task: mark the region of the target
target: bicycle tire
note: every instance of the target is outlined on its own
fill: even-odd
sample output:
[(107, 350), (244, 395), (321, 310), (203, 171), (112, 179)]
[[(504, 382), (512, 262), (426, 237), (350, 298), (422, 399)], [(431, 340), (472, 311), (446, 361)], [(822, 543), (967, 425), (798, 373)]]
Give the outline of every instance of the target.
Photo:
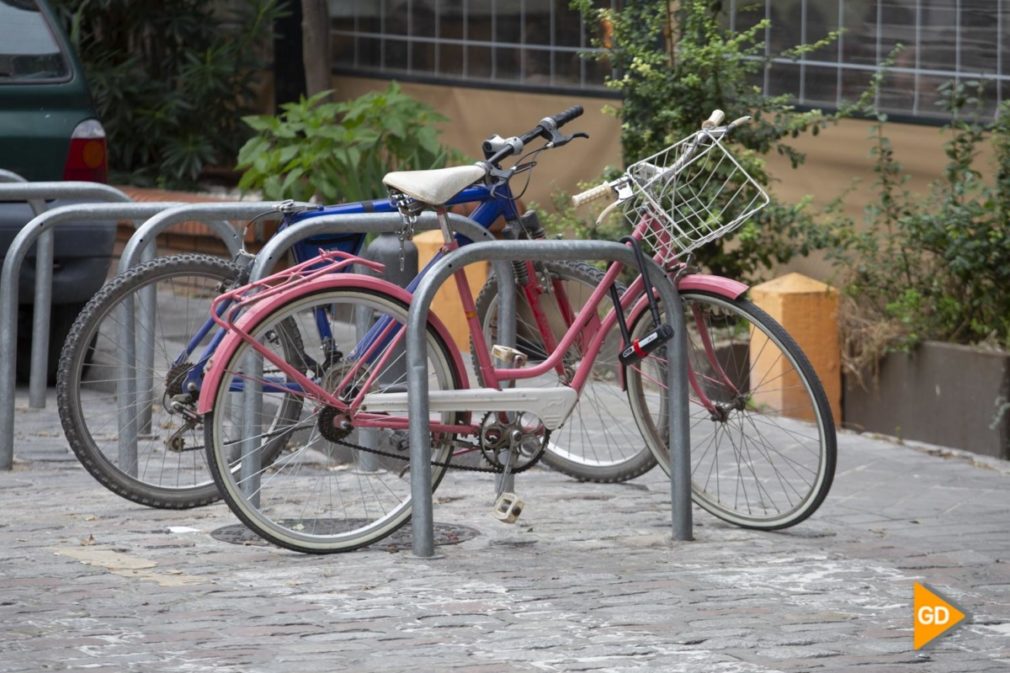
[[(168, 509), (186, 509), (210, 504), (220, 497), (203, 458), (202, 437), (198, 424), (183, 433), (179, 416), (167, 413), (165, 392), (173, 358), (184, 350), (185, 343), (208, 318), (211, 298), (236, 282), (240, 270), (227, 260), (207, 255), (187, 254), (153, 259), (109, 280), (83, 309), (74, 324), (61, 353), (57, 377), (58, 410), (67, 441), (83, 467), (105, 487), (124, 498), (146, 506)], [(157, 322), (149, 328), (137, 319), (138, 331), (151, 334), (154, 347), (154, 369), (148, 373), (151, 389), (138, 392), (142, 407), (150, 411), (151, 419), (147, 433), (138, 440), (135, 475), (130, 467), (121, 467), (119, 456), (117, 385), (122, 348), (117, 332), (125, 306), (133, 307), (142, 293), (153, 292), (157, 299)], [(296, 415), (301, 400), (290, 399), (279, 415)], [(168, 448), (165, 442), (176, 431), (181, 433)], [(182, 369), (171, 375), (175, 381), (181, 381)], [(140, 368), (131, 368), (140, 379)], [(194, 352), (200, 353), (206, 338)]]
[[(837, 455), (834, 421), (823, 387), (803, 351), (776, 321), (746, 298), (733, 300), (703, 291), (682, 292), (690, 365), (698, 387), (690, 386), (692, 501), (718, 518), (746, 528), (773, 530), (796, 525), (814, 513), (827, 495), (833, 480)], [(665, 349), (661, 349), (628, 370), (628, 397), (643, 433), (663, 470), (670, 472), (666, 436), (665, 395), (657, 382), (665, 381)], [(640, 337), (653, 327), (647, 312), (641, 313), (632, 328), (633, 337)], [(709, 399), (708, 407), (702, 403), (697, 390), (701, 389)], [(706, 334), (711, 346), (706, 348), (701, 335)]]
[[(552, 433), (542, 459), (551, 468), (582, 481), (605, 483), (623, 482), (644, 474), (656, 465), (652, 452), (645, 443), (628, 405), (627, 398), (621, 386), (620, 367), (617, 357), (620, 334), (614, 329), (594, 362), (593, 373), (581, 392), (578, 404), (564, 425)], [(573, 312), (578, 313), (593, 290), (603, 282), (604, 273), (593, 266), (577, 262), (545, 262), (537, 268), (546, 276), (541, 280), (562, 281)], [(543, 340), (535, 323), (525, 294), (517, 285), (517, 348), (527, 354), (530, 361), (543, 360), (547, 355)], [(496, 331), (498, 287), (496, 278), (491, 276), (479, 294), (476, 304), (477, 314), (489, 346), (493, 344)], [(559, 340), (567, 328), (552, 290), (541, 296), (541, 308), (548, 317), (555, 340)], [(574, 342), (566, 356), (568, 366), (574, 368), (580, 359), (579, 346)], [(538, 381), (545, 385), (558, 385), (560, 377), (555, 374), (553, 380), (549, 375)], [(602, 318), (611, 308), (610, 300), (604, 300), (598, 309)], [(480, 379), (480, 371), (474, 348), (470, 345), (474, 369)]]
[[(382, 456), (363, 450), (364, 442), (351, 414), (344, 416), (345, 426), (339, 428), (330, 408), (306, 393), (302, 417), (284, 432), (287, 444), (282, 455), (269, 465), (257, 464), (257, 453), (273, 440), (274, 432), (248, 433), (249, 426), (217, 403), (205, 416), (205, 441), (211, 470), (226, 503), (245, 525), (269, 542), (291, 550), (318, 554), (350, 551), (375, 542), (393, 533), (411, 518), (410, 478), (405, 428), (376, 428), (376, 443), (371, 446), (402, 457)], [(355, 360), (347, 357), (363, 335), (385, 315), (405, 326), (409, 305), (378, 290), (349, 287), (333, 287), (295, 292), (283, 304), (243, 327), (258, 340), (283, 320), (315, 325), (324, 316), (330, 333), (317, 344), (308, 342), (307, 352), (326, 351), (325, 363), (313, 369), (316, 380), (334, 391), (342, 381), (346, 390), (358, 391), (369, 380), (382, 389), (405, 389), (405, 353), (393, 353), (373, 379), (367, 366), (361, 373), (353, 369)], [(427, 334), (430, 386), (456, 390), (464, 382), (446, 344), (429, 324)], [(223, 371), (217, 401), (231, 381), (254, 381), (264, 356), (245, 341), (236, 348), (220, 354)], [(439, 485), (451, 456), (453, 435), (432, 436), (432, 491)], [(389, 338), (379, 335), (376, 355), (391, 347)], [(282, 392), (261, 389), (260, 399)], [(314, 332), (303, 328), (305, 340)]]

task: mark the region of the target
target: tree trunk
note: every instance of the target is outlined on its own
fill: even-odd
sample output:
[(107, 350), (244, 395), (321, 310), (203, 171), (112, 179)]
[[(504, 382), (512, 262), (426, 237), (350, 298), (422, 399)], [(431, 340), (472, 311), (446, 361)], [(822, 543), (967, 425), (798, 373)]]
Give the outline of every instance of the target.
[(312, 95), (332, 88), (330, 72), (329, 32), (330, 26), (327, 0), (301, 0), (302, 12), (303, 58), (308, 96)]
[(301, 1), (287, 4), (288, 12), (274, 20), (274, 92), (275, 114), (279, 114), (283, 104), (297, 101), (307, 94), (303, 54), (302, 19)]

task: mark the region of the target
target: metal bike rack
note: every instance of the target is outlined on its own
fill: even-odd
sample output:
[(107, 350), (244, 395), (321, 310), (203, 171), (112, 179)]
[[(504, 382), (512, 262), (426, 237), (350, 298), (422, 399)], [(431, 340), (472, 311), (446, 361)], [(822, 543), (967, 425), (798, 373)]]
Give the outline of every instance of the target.
[[(0, 276), (0, 469), (11, 469), (13, 461), (14, 410), (15, 400), (15, 362), (17, 331), (17, 311), (20, 269), (30, 247), (55, 225), (67, 221), (120, 219), (131, 220), (145, 219), (159, 211), (179, 204), (175, 202), (153, 203), (81, 204), (62, 206), (45, 212), (29, 221), (16, 236), (4, 260)], [(58, 185), (67, 183), (28, 183), (24, 185), (0, 185), (0, 198), (7, 195), (3, 190), (13, 187), (36, 188), (22, 190), (18, 195), (23, 198), (41, 198), (54, 192), (38, 191), (38, 185)], [(46, 333), (40, 378), (32, 371), (32, 384), (39, 378), (42, 388), (42, 400), (40, 406), (44, 406), (45, 380), (45, 351), (48, 347), (48, 335)], [(46, 315), (46, 326), (48, 331), (49, 301), (40, 307)], [(33, 343), (33, 362), (36, 350), (41, 344)], [(93, 183), (77, 183), (91, 186)], [(93, 187), (104, 187), (96, 183)], [(102, 193), (98, 189), (93, 194)]]
[[(259, 280), (268, 274), (288, 250), (297, 242), (315, 235), (341, 233), (397, 233), (403, 228), (402, 220), (398, 213), (369, 213), (320, 216), (303, 220), (271, 238), (257, 256), (251, 271), (250, 282)], [(514, 276), (511, 264), (506, 260), (493, 261), (494, 272), (499, 280), (499, 338), (504, 345), (515, 345), (515, 305)], [(464, 236), (475, 242), (496, 240), (488, 230), (467, 217), (449, 213), (448, 218), (451, 230)], [(416, 231), (437, 229), (439, 225), (434, 213), (422, 213), (413, 227)]]
[(243, 202), (216, 202), (179, 205), (160, 212), (139, 226), (127, 243), (122, 253), (118, 269), (121, 273), (138, 263), (149, 259), (154, 256), (147, 253), (150, 245), (162, 231), (173, 225), (187, 221), (203, 221), (224, 242), (230, 254), (234, 256), (242, 247), (242, 237), (228, 221), (249, 219), (262, 215), (273, 215), (275, 220), (283, 217), (283, 213), (278, 210), (284, 202), (277, 201), (261, 202)]
[[(0, 183), (17, 183), (22, 184), (30, 182), (20, 175), (12, 171), (0, 169)], [(45, 202), (41, 199), (29, 199), (28, 203), (35, 215), (39, 215), (47, 209)]]
[[(178, 205), (161, 211), (151, 217), (136, 229), (125, 246), (119, 262), (118, 273), (123, 273), (133, 266), (155, 258), (154, 244), (158, 235), (173, 225), (188, 221), (202, 221), (224, 244), (233, 258), (242, 247), (242, 237), (229, 220), (248, 219), (263, 215), (270, 215), (280, 218), (284, 216), (278, 209), (284, 202), (279, 201), (261, 202), (215, 202)], [(139, 352), (138, 380), (133, 382), (136, 391), (149, 391), (153, 385), (151, 374), (154, 356), (154, 343), (150, 333), (142, 330), (139, 339), (136, 338), (136, 324), (154, 325), (156, 318), (156, 304), (153, 287), (141, 291), (138, 304), (139, 316), (132, 315), (130, 305), (121, 327), (120, 340), (125, 350), (125, 362), (132, 362)], [(120, 426), (120, 465), (132, 475), (136, 460), (136, 437), (122, 427), (126, 412)], [(150, 431), (151, 416), (149, 400), (141, 400), (141, 412), (137, 420), (137, 432), (146, 433)], [(120, 399), (133, 400), (135, 396), (124, 390), (119, 390)], [(119, 377), (120, 385), (126, 385), (127, 377)]]
[[(46, 228), (37, 238), (32, 344), (30, 365), (29, 404), (30, 408), (45, 408), (46, 371), (51, 310), (54, 238), (51, 229)], [(130, 202), (129, 197), (119, 190), (101, 183), (72, 181), (26, 182), (15, 173), (4, 171), (0, 181), (10, 181), (10, 184), (0, 184), (0, 201), (27, 201), (37, 216), (21, 230), (23, 231), (47, 210), (45, 199), (67, 198), (93, 202)], [(12, 255), (18, 240), (17, 236), (7, 254), (8, 260)], [(16, 350), (11, 350), (10, 359), (14, 359)], [(19, 274), (21, 260), (18, 261)]]
[[(437, 262), (422, 279), (414, 294), (408, 317), (407, 349), (408, 371), (408, 405), (412, 503), (412, 552), (419, 557), (434, 556), (433, 531), (433, 503), (431, 483), (428, 374), (426, 341), (424, 337), (432, 300), (442, 283), (457, 270), (472, 262), (486, 260), (583, 260), (590, 259), (614, 261), (633, 267), (638, 265), (633, 251), (622, 244), (602, 241), (498, 241), (491, 243), (478, 243), (458, 249)], [(683, 326), (682, 307), (679, 295), (661, 268), (649, 259), (649, 275), (666, 309), (667, 318), (675, 331), (675, 337), (667, 348), (669, 363), (667, 374), (671, 470), (672, 527), (674, 540), (692, 540), (692, 526), (686, 336)]]
[[(380, 233), (401, 231), (403, 224), (398, 213), (370, 213), (320, 216), (303, 220), (271, 238), (257, 256), (250, 274), (250, 282), (259, 280), (267, 275), (291, 247), (298, 242), (316, 235), (342, 233)], [(502, 258), (493, 261), (494, 272), (499, 280), (499, 341), (505, 345), (515, 345), (515, 305), (514, 276), (510, 260)], [(243, 394), (242, 411), (242, 435), (248, 438), (258, 437), (259, 395), (254, 386), (247, 386)], [(494, 236), (485, 228), (466, 217), (449, 214), (450, 229), (474, 241), (495, 242)], [(242, 480), (253, 492), (256, 488), (255, 476), (258, 466), (248, 461), (257, 454), (252, 444), (242, 448)], [(435, 213), (423, 213), (414, 226), (415, 231), (437, 229), (439, 225)], [(513, 488), (510, 480), (504, 484), (509, 491)], [(256, 372), (252, 371), (251, 378), (256, 379)]]
[[(271, 238), (257, 256), (251, 271), (250, 282), (259, 280), (268, 274), (288, 250), (297, 242), (315, 235), (341, 233), (372, 233), (399, 232), (403, 225), (400, 216), (395, 213), (370, 213), (366, 214), (347, 214), (322, 216), (303, 220)], [(514, 345), (515, 335), (515, 306), (514, 277), (511, 264), (505, 259), (493, 261), (494, 272), (499, 280), (499, 338), (504, 345)], [(451, 229), (475, 242), (496, 240), (488, 230), (470, 219), (459, 215), (449, 214), (448, 218)], [(423, 213), (414, 225), (415, 231), (437, 229), (439, 225), (434, 213)]]
[(0, 169), (0, 183), (8, 183), (12, 182), (21, 183), (25, 183), (29, 181), (18, 173), (4, 169)]

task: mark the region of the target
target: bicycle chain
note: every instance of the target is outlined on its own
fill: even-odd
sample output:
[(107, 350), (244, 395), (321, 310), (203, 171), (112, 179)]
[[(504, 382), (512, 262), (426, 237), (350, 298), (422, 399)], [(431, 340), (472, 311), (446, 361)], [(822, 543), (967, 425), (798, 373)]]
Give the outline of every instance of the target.
[[(432, 460), (430, 465), (466, 471), (501, 474), (504, 470), (504, 466), (496, 466), (484, 467), (453, 464), (449, 461), (444, 462)], [(364, 447), (344, 440), (337, 440), (335, 443), (352, 449), (371, 453), (404, 461), (409, 461), (409, 456), (373, 448)], [(509, 470), (513, 475), (526, 471), (538, 462), (543, 453), (542, 449), (535, 459), (523, 466)], [(462, 446), (470, 447), (479, 452), (479, 446), (461, 443)], [(549, 437), (549, 433), (544, 436), (544, 447)]]

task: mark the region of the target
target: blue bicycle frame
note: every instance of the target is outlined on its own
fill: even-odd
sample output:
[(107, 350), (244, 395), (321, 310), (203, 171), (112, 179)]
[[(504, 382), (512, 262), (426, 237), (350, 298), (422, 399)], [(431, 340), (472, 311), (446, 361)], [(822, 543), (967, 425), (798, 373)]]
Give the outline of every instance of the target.
[[(487, 186), (479, 185), (465, 189), (450, 200), (446, 205), (479, 203), (469, 217), (485, 228), (490, 228), (501, 216), (509, 223), (518, 220), (519, 215), (513, 195), (507, 185), (496, 187), (494, 195)], [(296, 263), (307, 261), (317, 256), (320, 249), (338, 250), (352, 254), (359, 254), (368, 233), (364, 233), (311, 236), (291, 247)], [(328, 215), (345, 215), (368, 213), (397, 213), (397, 207), (388, 199), (378, 200), (332, 205), (287, 216), (282, 220), (278, 232), (313, 218)], [(196, 392), (201, 389), (206, 364), (225, 335), (225, 330), (219, 329), (213, 336), (195, 365), (189, 370), (184, 383), (184, 389)], [(175, 365), (183, 364), (215, 326), (213, 320), (208, 318), (175, 361)], [(405, 288), (413, 293), (426, 271), (443, 256), (439, 252), (433, 258)], [(320, 318), (317, 323), (322, 338), (330, 337), (328, 322)], [(472, 241), (457, 233), (457, 242), (463, 246)], [(234, 381), (230, 388), (236, 391), (241, 390), (241, 382)], [(219, 310), (219, 315), (228, 309), (229, 303), (223, 302)]]

